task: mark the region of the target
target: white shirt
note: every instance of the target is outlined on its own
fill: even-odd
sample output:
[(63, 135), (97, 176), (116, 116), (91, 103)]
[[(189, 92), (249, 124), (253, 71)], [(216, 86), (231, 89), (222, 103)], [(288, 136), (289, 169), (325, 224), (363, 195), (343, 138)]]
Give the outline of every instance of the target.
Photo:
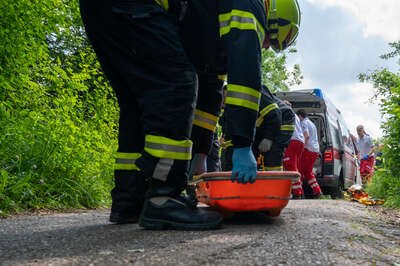
[(361, 138), (357, 139), (356, 143), (360, 154), (361, 158), (365, 155), (366, 155), (370, 152), (373, 145), (371, 137), (369, 135), (365, 135)]
[(310, 151), (319, 153), (320, 149), (319, 150), (319, 145), (317, 129), (313, 122), (307, 117), (301, 121), (301, 124), (303, 132), (303, 133), (307, 133), (309, 137), (308, 138), (307, 143), (305, 143), (305, 148)]
[(303, 144), (305, 141), (305, 140), (302, 129), (300, 120), (296, 114), (295, 117), (295, 130), (293, 132), (291, 139), (293, 140), (297, 140), (302, 142)]

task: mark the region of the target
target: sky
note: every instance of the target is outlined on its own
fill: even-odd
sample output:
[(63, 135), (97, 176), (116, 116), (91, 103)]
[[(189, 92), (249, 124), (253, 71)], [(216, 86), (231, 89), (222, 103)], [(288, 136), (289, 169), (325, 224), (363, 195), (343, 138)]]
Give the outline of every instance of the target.
[(378, 68), (385, 67), (394, 72), (398, 72), (399, 68), (395, 60), (383, 60), (378, 57), (390, 51), (388, 43), (400, 40), (400, 0), (298, 0), (302, 14), (301, 26), (296, 45), (297, 53), (288, 55), (287, 63), (289, 67), (299, 63), (304, 79), (301, 85), (293, 87), (290, 90), (302, 89), (321, 88), (343, 114), (351, 132), (355, 135), (355, 129), (358, 124), (363, 124), (366, 131), (374, 138), (379, 138), (383, 135), (380, 125), (383, 120), (379, 110), (378, 102), (371, 102), (370, 100), (374, 94), (374, 89), (371, 84), (358, 82), (357, 74), (368, 72)]

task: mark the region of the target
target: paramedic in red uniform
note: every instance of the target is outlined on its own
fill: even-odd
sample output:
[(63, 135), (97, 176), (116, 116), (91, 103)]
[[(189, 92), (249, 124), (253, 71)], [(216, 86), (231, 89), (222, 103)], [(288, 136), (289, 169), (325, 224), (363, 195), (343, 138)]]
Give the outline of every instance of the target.
[(321, 189), (319, 185), (313, 172), (313, 167), (315, 162), (318, 157), (320, 152), (317, 131), (317, 129), (313, 122), (309, 119), (305, 110), (301, 109), (296, 112), (296, 113), (300, 119), (304, 137), (305, 139), (305, 144), (303, 152), (301, 156), (300, 163), (300, 171), (302, 175), (302, 181), (307, 181), (312, 190), (314, 198), (318, 198), (322, 195)]
[[(304, 138), (299, 117), (295, 114), (295, 129), (291, 138), (289, 145), (285, 151), (283, 161), (284, 170), (289, 171), (295, 171), (300, 172), (299, 165), (300, 167), (300, 160), (304, 147)], [(304, 193), (301, 180), (300, 179), (297, 181), (292, 183), (292, 199), (300, 199), (304, 198)], [(289, 106), (290, 102), (285, 101)]]
[(374, 155), (374, 151), (373, 146), (372, 139), (369, 134), (367, 134), (365, 130), (363, 125), (358, 125), (356, 129), (358, 137), (356, 141), (357, 149), (358, 147), (359, 155), (361, 160), (360, 165), (360, 172), (363, 184), (370, 181), (372, 176), (374, 172), (374, 166), (375, 160)]

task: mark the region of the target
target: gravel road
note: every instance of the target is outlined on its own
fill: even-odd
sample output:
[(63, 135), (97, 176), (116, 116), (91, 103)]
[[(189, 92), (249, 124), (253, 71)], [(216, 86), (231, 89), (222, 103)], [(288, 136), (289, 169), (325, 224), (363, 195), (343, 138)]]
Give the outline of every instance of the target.
[(214, 231), (148, 231), (140, 229), (137, 225), (112, 225), (108, 223), (108, 210), (71, 213), (21, 216), (0, 220), (0, 265), (178, 265), (354, 265), (400, 265), (400, 224), (383, 218), (368, 207), (356, 203), (339, 200), (292, 200), (278, 218), (269, 218), (262, 215), (252, 214), (241, 215), (233, 219), (224, 222), (222, 229)]

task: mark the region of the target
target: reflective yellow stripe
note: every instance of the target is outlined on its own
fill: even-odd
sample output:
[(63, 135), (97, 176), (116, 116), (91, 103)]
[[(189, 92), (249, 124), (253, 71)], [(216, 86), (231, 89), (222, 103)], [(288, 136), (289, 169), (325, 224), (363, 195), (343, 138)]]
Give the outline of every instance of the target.
[(256, 121), (256, 127), (258, 127), (262, 124), (263, 120), (264, 117), (270, 112), (275, 109), (277, 109), (279, 108), (277, 104), (276, 103), (272, 103), (264, 108), (260, 111), (260, 115)]
[(155, 157), (161, 158), (165, 158), (181, 160), (191, 160), (191, 155), (192, 141), (188, 140), (175, 140), (168, 138), (160, 136), (150, 135), (145, 135), (145, 146), (144, 150), (151, 155)]
[(263, 170), (266, 171), (283, 171), (283, 166), (277, 166), (273, 167), (269, 166), (270, 167), (264, 167)]
[(295, 129), (295, 125), (281, 125), (280, 130), (285, 131), (294, 131)]
[(135, 163), (136, 160), (141, 157), (141, 154), (139, 153), (127, 153), (117, 152), (115, 156), (115, 159), (114, 170), (140, 170), (140, 169)]
[(233, 9), (230, 13), (219, 14), (220, 32), (220, 36), (228, 34), (232, 28), (236, 28), (242, 30), (252, 30), (256, 31), (261, 46), (265, 37), (265, 33), (263, 28), (254, 15), (250, 12)]
[(194, 118), (193, 125), (195, 125), (204, 128), (213, 132), (215, 131), (216, 126), (218, 119), (218, 117), (216, 116), (197, 109), (196, 109), (194, 113)]
[(228, 84), (227, 95), (225, 102), (227, 104), (235, 105), (251, 109), (258, 112), (259, 104), (259, 100), (261, 93), (256, 90), (245, 86), (233, 84)]
[(225, 74), (223, 75), (219, 75), (216, 77), (220, 80), (225, 81), (227, 80), (227, 75)]
[(221, 146), (221, 148), (225, 149), (229, 147), (232, 147), (233, 145), (232, 141), (230, 139), (229, 141), (225, 141)]
[(169, 7), (169, 0), (155, 0), (157, 4), (158, 4), (162, 7), (167, 11), (168, 11)]

